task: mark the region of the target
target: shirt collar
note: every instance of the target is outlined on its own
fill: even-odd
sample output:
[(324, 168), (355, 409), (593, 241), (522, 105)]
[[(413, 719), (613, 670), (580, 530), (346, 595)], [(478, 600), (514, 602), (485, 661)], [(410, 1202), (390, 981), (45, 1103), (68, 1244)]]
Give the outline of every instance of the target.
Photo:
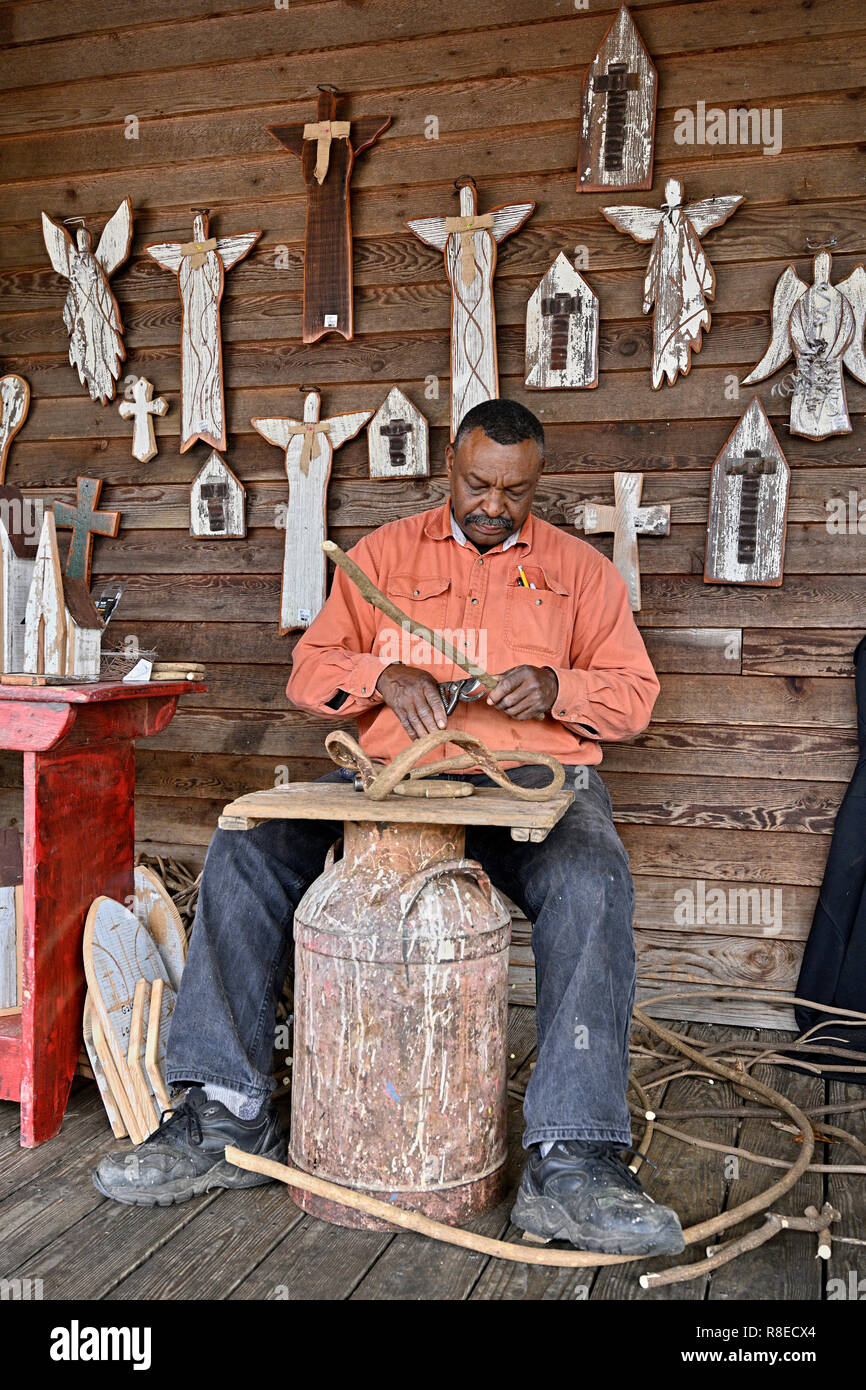
[[(443, 506), (432, 511), (424, 528), (425, 534), (437, 539), (446, 539), (451, 536), (462, 547), (466, 547), (467, 539), (456, 520), (449, 499)], [(530, 549), (532, 537), (532, 514), (530, 513), (518, 532), (510, 534), (500, 547), (503, 551), (518, 543)]]

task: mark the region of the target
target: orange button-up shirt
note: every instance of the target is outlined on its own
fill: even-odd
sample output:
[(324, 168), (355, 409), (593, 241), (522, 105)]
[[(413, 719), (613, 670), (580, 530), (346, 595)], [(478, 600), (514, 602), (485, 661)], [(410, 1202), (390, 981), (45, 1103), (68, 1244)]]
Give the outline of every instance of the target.
[[(646, 728), (660, 687), (630, 609), (625, 583), (611, 562), (585, 542), (530, 514), (517, 535), (481, 554), (452, 521), (450, 501), (437, 508), (385, 524), (363, 538), (349, 552), (361, 569), (408, 615), (445, 636), (493, 675), (522, 664), (551, 667), (558, 680), (558, 694), (545, 720), (515, 721), (485, 701), (457, 703), (448, 725), (479, 737), (492, 749), (545, 751), (568, 764), (598, 764), (602, 757), (600, 741), (630, 738)], [(430, 671), (437, 683), (464, 678), (466, 673), (368, 603), (341, 569), (337, 569), (327, 603), (295, 645), (287, 696), (297, 708), (323, 717), (356, 719), (361, 746), (370, 757), (389, 760), (408, 745), (409, 736), (375, 687), (382, 670), (394, 660)], [(432, 752), (427, 761), (462, 751), (452, 744)], [(342, 690), (348, 697), (336, 710), (332, 703)], [(519, 583), (519, 565), (532, 588)]]

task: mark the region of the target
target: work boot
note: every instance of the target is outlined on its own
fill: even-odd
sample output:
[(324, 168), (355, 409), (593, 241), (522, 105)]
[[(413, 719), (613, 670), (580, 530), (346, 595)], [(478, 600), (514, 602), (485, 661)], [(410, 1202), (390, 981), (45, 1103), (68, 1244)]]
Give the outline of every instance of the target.
[(159, 1127), (137, 1148), (109, 1153), (100, 1162), (93, 1175), (94, 1185), (102, 1195), (124, 1204), (148, 1206), (176, 1204), (214, 1188), (249, 1188), (272, 1181), (269, 1177), (229, 1164), (222, 1155), (227, 1144), (284, 1163), (287, 1147), (275, 1108), (267, 1101), (253, 1120), (240, 1119), (220, 1103), (208, 1099), (203, 1088), (193, 1085), (174, 1110), (164, 1112)]
[(538, 1145), (532, 1146), (522, 1177), (512, 1215), (513, 1223), (528, 1233), (547, 1239), (563, 1240), (590, 1252), (629, 1255), (676, 1254), (685, 1248), (679, 1219), (673, 1210), (656, 1203), (644, 1193), (639, 1181), (619, 1156), (619, 1148), (616, 1144), (560, 1139), (543, 1158)]

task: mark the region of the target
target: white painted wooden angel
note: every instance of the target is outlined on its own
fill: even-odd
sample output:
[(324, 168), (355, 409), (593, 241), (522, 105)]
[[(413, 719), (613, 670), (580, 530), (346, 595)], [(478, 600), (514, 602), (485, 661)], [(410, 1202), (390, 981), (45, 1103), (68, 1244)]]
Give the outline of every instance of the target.
[(653, 243), (644, 283), (643, 313), (649, 313), (654, 304), (653, 335), (652, 387), (659, 390), (664, 375), (672, 385), (680, 372), (689, 373), (692, 350), (700, 351), (702, 330), (710, 328), (711, 317), (707, 302), (715, 296), (715, 274), (699, 240), (702, 235), (725, 222), (743, 201), (742, 194), (708, 198), (684, 205), (682, 184), (676, 178), (665, 183), (665, 201), (660, 208), (626, 206), (601, 208), (603, 216), (622, 232), (630, 234), (638, 242)]
[(227, 448), (221, 343), (220, 304), (224, 287), (225, 273), (249, 253), (262, 234), (260, 229), (224, 237), (210, 237), (207, 210), (200, 210), (194, 216), (193, 241), (185, 243), (170, 242), (147, 245), (144, 249), (162, 267), (176, 273), (183, 310), (181, 337), (181, 404), (182, 412), (180, 453), (186, 452), (199, 438), (221, 451)]
[(284, 459), (289, 485), (289, 499), (285, 514), (285, 539), (281, 594), (280, 635), (299, 628), (308, 628), (325, 603), (327, 561), (319, 543), (326, 538), (327, 492), (334, 451), (356, 435), (372, 418), (373, 411), (358, 411), (320, 419), (321, 396), (312, 389), (305, 395), (303, 417), (253, 418), (250, 422), (261, 436), (284, 451)]
[(866, 318), (866, 272), (862, 263), (834, 287), (830, 282), (832, 256), (822, 249), (814, 258), (812, 287), (801, 280), (792, 266), (788, 266), (777, 282), (773, 300), (771, 342), (762, 359), (743, 382), (748, 385), (765, 379), (783, 367), (793, 354), (796, 360), (796, 375), (791, 401), (789, 432), (816, 440), (832, 435), (851, 432), (842, 370), (844, 365), (858, 381), (866, 385), (866, 356), (864, 352), (864, 322)]
[(451, 320), (451, 436), (453, 440), (464, 414), (473, 406), (499, 396), (493, 283), (498, 244), (518, 230), (534, 211), (536, 203), (530, 202), (495, 207), (480, 216), (477, 211), (477, 190), (473, 179), (462, 177), (455, 181), (459, 191), (460, 215), (427, 217), (408, 220), (405, 225), (423, 242), (443, 251), (452, 297)]
[(66, 228), (42, 212), (43, 237), (54, 270), (69, 281), (69, 289), (63, 311), (63, 320), (70, 338), (69, 359), (92, 398), (105, 403), (114, 398), (121, 363), (127, 357), (122, 338), (123, 326), (118, 305), (109, 285), (109, 277), (129, 256), (132, 239), (132, 204), (127, 196), (105, 226), (94, 253), (88, 230), (82, 225), (77, 228), (75, 243)]

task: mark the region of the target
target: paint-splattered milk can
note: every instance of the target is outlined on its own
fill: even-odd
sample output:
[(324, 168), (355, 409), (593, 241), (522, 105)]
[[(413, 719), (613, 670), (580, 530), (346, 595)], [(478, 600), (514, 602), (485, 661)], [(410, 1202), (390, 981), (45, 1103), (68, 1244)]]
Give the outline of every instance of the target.
[[(445, 1221), (460, 1222), (498, 1203), (503, 1193), (506, 1150), (506, 1036), (510, 915), (480, 865), (464, 858), (465, 829), (461, 826), (346, 822), (343, 857), (330, 863), (304, 896), (295, 913), (296, 963), (291, 1159), (297, 1168)], [(339, 1224), (380, 1228), (383, 1223), (308, 1194), (296, 1193), (294, 1198), (307, 1210)]]

